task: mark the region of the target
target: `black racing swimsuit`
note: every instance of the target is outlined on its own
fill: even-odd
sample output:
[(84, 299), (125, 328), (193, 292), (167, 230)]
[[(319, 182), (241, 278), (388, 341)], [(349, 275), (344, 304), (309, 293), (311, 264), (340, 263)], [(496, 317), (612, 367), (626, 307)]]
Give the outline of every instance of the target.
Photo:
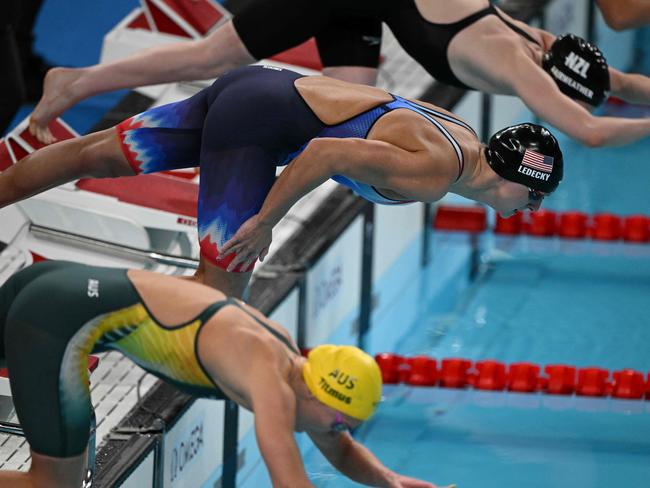
[(324, 66), (357, 66), (378, 67), (379, 62), (382, 20), (387, 24), (403, 48), (437, 80), (466, 89), (470, 88), (460, 81), (451, 69), (447, 53), (450, 42), (461, 31), (488, 15), (495, 15), (514, 31), (529, 41), (539, 45), (528, 33), (506, 19), (492, 4), (456, 22), (443, 24), (430, 22), (423, 18), (413, 0), (254, 0), (245, 3), (241, 11), (236, 11), (233, 21), (236, 30), (249, 52), (258, 59), (268, 58), (315, 37)]
[(0, 359), (6, 359), (9, 370), (13, 400), (19, 420), (32, 449), (38, 453), (55, 457), (67, 457), (82, 454), (88, 442), (91, 410), (87, 364), (88, 354), (111, 350), (118, 350), (149, 372), (189, 394), (212, 398), (226, 398), (212, 380), (201, 363), (197, 353), (198, 336), (203, 325), (224, 306), (235, 304), (295, 353), (300, 354), (287, 338), (251, 314), (230, 298), (213, 303), (190, 321), (172, 326), (161, 324), (149, 310), (123, 269), (93, 267), (75, 263), (50, 261), (37, 264), (23, 270), (11, 277), (0, 289)]
[(456, 22), (444, 24), (430, 22), (423, 18), (418, 10), (414, 0), (396, 0), (397, 6), (386, 10), (386, 16), (384, 20), (404, 49), (435, 78), (440, 81), (462, 88), (471, 89), (457, 78), (451, 69), (447, 51), (452, 39), (461, 31), (488, 15), (495, 15), (511, 29), (529, 41), (538, 44), (536, 40), (523, 30), (503, 17), (493, 4), (470, 15)]

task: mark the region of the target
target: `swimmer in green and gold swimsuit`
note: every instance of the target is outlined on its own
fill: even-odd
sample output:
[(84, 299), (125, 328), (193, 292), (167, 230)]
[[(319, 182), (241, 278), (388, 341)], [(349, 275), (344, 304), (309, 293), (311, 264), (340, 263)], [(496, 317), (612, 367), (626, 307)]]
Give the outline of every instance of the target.
[[(374, 359), (353, 346), (318, 346), (305, 359), (285, 330), (250, 307), (214, 289), (188, 280), (142, 271), (94, 267), (68, 262), (45, 262), (28, 267), (11, 277), (0, 289), (0, 360), (6, 360), (17, 414), (31, 448), (32, 464), (29, 473), (0, 471), (0, 486), (24, 487), (47, 486), (52, 488), (81, 486), (90, 426), (91, 407), (86, 359), (90, 353), (111, 350), (120, 351), (149, 372), (191, 394), (211, 398), (230, 398), (255, 413), (257, 441), (275, 486), (310, 486), (292, 431), (306, 431), (335, 467), (359, 482), (376, 486), (435, 487), (427, 483), (392, 472), (346, 432), (371, 416), (381, 397), (381, 375)], [(356, 377), (356, 383), (346, 390), (330, 376), (334, 370)]]

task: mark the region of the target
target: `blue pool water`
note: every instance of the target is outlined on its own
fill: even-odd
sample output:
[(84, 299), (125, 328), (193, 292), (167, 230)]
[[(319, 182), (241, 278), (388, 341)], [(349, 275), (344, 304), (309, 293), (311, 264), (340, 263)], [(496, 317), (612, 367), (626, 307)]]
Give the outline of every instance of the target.
[[(394, 470), (441, 484), (457, 483), (459, 487), (539, 487), (572, 486), (588, 488), (609, 487), (624, 481), (627, 486), (647, 486), (650, 479), (650, 401), (631, 401), (430, 388), (399, 387), (387, 387), (386, 400), (374, 418), (355, 435)], [(580, 366), (598, 366), (614, 370), (629, 367), (646, 372), (650, 370), (650, 247), (521, 238), (484, 243), (491, 249), (485, 256), (480, 275), (459, 298), (452, 313), (441, 313), (425, 306), (412, 324), (403, 324), (406, 335), (394, 351), (405, 355), (426, 354), (437, 358), (462, 357), (474, 360), (491, 358), (506, 362), (529, 361), (541, 364), (562, 363)], [(338, 475), (319, 454), (313, 451), (305, 457), (318, 487), (358, 486)], [(422, 271), (433, 279), (439, 262), (434, 261), (432, 268)], [(434, 247), (446, 239), (440, 235)]]

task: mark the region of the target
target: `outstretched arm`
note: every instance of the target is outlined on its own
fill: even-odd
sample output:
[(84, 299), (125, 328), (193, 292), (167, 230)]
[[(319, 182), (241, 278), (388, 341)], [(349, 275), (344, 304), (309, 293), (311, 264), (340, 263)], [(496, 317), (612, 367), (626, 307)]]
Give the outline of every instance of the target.
[(48, 72), (44, 85), (44, 93), (30, 118), (30, 131), (43, 142), (50, 143), (54, 141), (47, 127), (50, 121), (78, 102), (93, 95), (115, 90), (162, 83), (213, 78), (235, 67), (251, 63), (255, 61), (242, 42), (231, 20), (202, 40), (172, 43), (155, 47), (138, 52), (121, 60), (80, 69), (56, 68)]
[(611, 28), (618, 31), (633, 28), (641, 27), (650, 23), (650, 3), (646, 0), (595, 0), (602, 13), (606, 23)]
[(255, 352), (255, 361), (248, 375), (250, 383), (249, 390), (255, 418), (255, 430), (259, 448), (268, 470), (274, 487), (290, 487), (303, 488), (312, 487), (305, 471), (298, 447), (293, 435), (296, 411), (296, 402), (294, 392), (275, 366), (277, 359), (266, 348)]
[(318, 448), (333, 466), (352, 480), (370, 486), (397, 488), (436, 488), (435, 484), (400, 475), (389, 469), (366, 448), (354, 440), (349, 433), (339, 433), (335, 432), (323, 433), (309, 432), (310, 437)]
[(596, 117), (576, 102), (562, 93), (549, 75), (529, 57), (522, 54), (516, 62), (510, 63), (514, 71), (511, 76), (513, 89), (526, 105), (539, 117), (571, 137), (590, 147), (623, 145), (650, 136), (650, 119), (628, 119), (613, 117)]
[(409, 198), (420, 200), (436, 200), (439, 196), (439, 190), (434, 183), (435, 178), (427, 172), (426, 156), (418, 151), (408, 151), (400, 147), (383, 141), (352, 138), (321, 138), (312, 140), (302, 154), (283, 171), (269, 193), (259, 213), (261, 219), (269, 225), (274, 226), (299, 199), (334, 175), (341, 175), (379, 188), (388, 188)]
[(611, 88), (611, 94), (629, 102), (636, 103), (650, 104), (650, 77), (641, 74), (623, 73), (613, 68), (609, 68)]
[(232, 252), (238, 253), (227, 269), (232, 271), (240, 262), (247, 266), (260, 256), (263, 261), (271, 241), (271, 230), (299, 199), (334, 175), (342, 175), (377, 187), (390, 189), (409, 199), (424, 201), (435, 201), (447, 191), (448, 181), (431, 173), (431, 168), (437, 166), (429, 164), (425, 151), (409, 151), (383, 141), (351, 138), (342, 139), (332, 138), (313, 139), (301, 154), (285, 168), (272, 187), (257, 215), (246, 221), (220, 251), (224, 256)]

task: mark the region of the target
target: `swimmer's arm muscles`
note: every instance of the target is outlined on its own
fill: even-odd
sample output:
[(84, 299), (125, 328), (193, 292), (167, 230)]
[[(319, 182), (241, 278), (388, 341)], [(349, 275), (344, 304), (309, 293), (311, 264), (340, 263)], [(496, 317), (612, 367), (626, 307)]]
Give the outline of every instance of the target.
[(299, 199), (334, 175), (342, 175), (377, 187), (388, 188), (401, 194), (405, 197), (425, 201), (435, 201), (445, 193), (441, 188), (435, 188), (436, 178), (426, 174), (426, 170), (430, 171), (432, 165), (426, 163), (426, 155), (416, 151), (408, 151), (387, 142), (354, 138), (319, 138), (311, 141), (306, 148), (280, 175), (269, 192), (258, 215), (263, 223), (274, 226)]
[(259, 448), (272, 480), (274, 487), (312, 487), (305, 472), (299, 450), (295, 441), (293, 432), (296, 412), (296, 405), (295, 394), (277, 369), (272, 366), (277, 360), (263, 348), (255, 353), (255, 361), (249, 371), (249, 393), (255, 417), (255, 430)]
[(512, 88), (529, 108), (543, 120), (585, 145), (592, 147), (624, 145), (650, 135), (650, 119), (626, 119), (614, 117), (596, 117), (561, 92), (551, 77), (547, 74), (528, 57), (523, 56), (516, 62), (510, 64), (513, 68), (512, 79)]
[(650, 78), (640, 74), (624, 73), (610, 67), (609, 70), (610, 76), (611, 94), (632, 103), (650, 103)]
[(354, 481), (371, 486), (388, 486), (389, 481), (398, 475), (385, 466), (365, 447), (353, 439), (349, 433), (338, 433), (334, 432), (324, 433), (308, 432), (310, 438), (332, 465), (342, 473)]

